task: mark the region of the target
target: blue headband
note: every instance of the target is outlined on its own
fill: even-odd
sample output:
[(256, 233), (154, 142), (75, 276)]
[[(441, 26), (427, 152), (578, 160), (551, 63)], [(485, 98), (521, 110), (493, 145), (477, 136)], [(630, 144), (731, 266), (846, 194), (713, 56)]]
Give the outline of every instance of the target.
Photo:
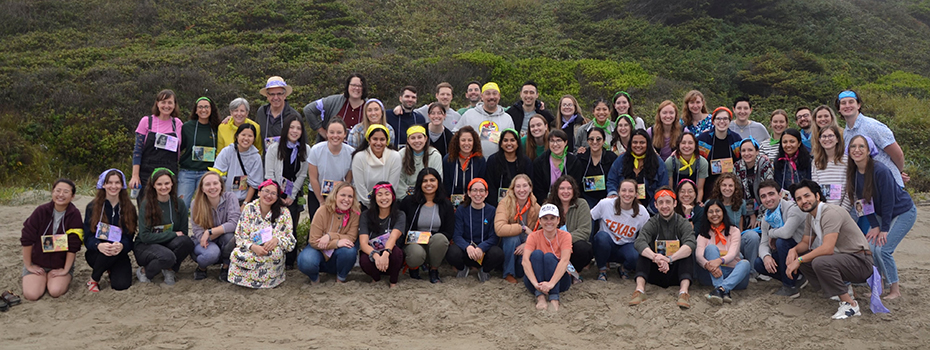
[(749, 137), (744, 139), (740, 141), (739, 145), (741, 146), (744, 143), (748, 141), (752, 143), (755, 147), (757, 149), (761, 148), (760, 147), (759, 143), (751, 136)]
[(125, 175), (120, 170), (113, 168), (105, 171), (100, 174), (97, 182), (96, 187), (98, 189), (103, 189), (103, 186), (106, 180), (107, 174), (111, 172), (112, 171), (116, 171), (120, 176), (123, 184), (122, 188), (126, 190), (127, 187), (125, 179)]
[(850, 90), (846, 90), (839, 93), (838, 98), (838, 100), (840, 100), (844, 98), (853, 98), (858, 100), (856, 93)]

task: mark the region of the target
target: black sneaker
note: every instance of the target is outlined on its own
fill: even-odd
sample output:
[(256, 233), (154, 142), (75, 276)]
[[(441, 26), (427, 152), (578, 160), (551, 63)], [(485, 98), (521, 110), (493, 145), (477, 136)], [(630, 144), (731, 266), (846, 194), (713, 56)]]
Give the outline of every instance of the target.
[(207, 278), (207, 271), (205, 270), (201, 270), (200, 268), (196, 268), (194, 274), (194, 280), (202, 280)]
[(409, 274), (412, 279), (420, 280), (422, 279), (419, 272), (419, 268), (410, 268), (409, 270)]
[(722, 289), (715, 289), (705, 296), (707, 297), (706, 298), (711, 304), (716, 305), (722, 305), (723, 303), (723, 297), (724, 293)]
[(809, 281), (803, 274), (799, 274), (797, 278), (796, 279), (795, 285), (797, 286), (799, 290), (804, 288), (808, 286), (809, 285)]
[(784, 296), (793, 299), (800, 297), (800, 291), (798, 287), (794, 286), (791, 287), (783, 285), (780, 289), (773, 293), (774, 294), (780, 296)]
[(228, 282), (228, 268), (224, 269), (221, 269), (219, 276), (218, 274), (218, 279), (222, 282)]
[(439, 276), (438, 270), (434, 270), (430, 269), (429, 272), (429, 276), (430, 282), (434, 284), (437, 283), (442, 283), (442, 281)]
[(723, 302), (728, 304), (732, 303), (732, 299), (730, 293), (730, 291), (725, 291), (727, 292), (724, 292), (722, 297), (723, 301)]

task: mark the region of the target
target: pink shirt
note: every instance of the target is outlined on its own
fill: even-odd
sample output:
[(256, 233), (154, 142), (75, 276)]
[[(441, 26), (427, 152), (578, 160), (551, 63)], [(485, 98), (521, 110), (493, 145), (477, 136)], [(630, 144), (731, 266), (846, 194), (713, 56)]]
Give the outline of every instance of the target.
[(721, 242), (716, 243), (713, 234), (710, 239), (698, 234), (695, 256), (695, 260), (702, 268), (708, 260), (704, 258), (704, 250), (709, 245), (716, 245), (725, 261), (727, 267), (735, 267), (739, 260), (741, 235), (738, 228), (734, 226), (731, 226), (726, 245)]
[[(183, 123), (179, 118), (173, 118), (176, 129), (172, 130), (172, 126), (170, 121), (165, 121), (153, 116), (146, 116), (141, 119), (135, 132), (144, 136), (146, 136), (149, 131), (156, 133), (175, 133), (179, 139), (179, 150), (180, 148), (180, 136)], [(152, 118), (152, 129), (148, 131), (148, 118)]]

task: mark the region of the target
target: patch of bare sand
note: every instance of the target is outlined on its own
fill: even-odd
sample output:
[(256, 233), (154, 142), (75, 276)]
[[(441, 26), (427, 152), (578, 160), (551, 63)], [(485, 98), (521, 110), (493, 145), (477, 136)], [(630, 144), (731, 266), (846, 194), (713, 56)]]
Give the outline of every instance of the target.
[[(0, 315), (0, 348), (33, 349), (60, 348), (166, 349), (221, 348), (299, 348), (356, 349), (360, 348), (449, 349), (499, 348), (720, 349), (742, 348), (779, 349), (786, 347), (863, 349), (880, 348), (919, 348), (930, 339), (930, 270), (922, 264), (930, 246), (930, 210), (920, 206), (918, 222), (896, 252), (904, 297), (885, 304), (893, 313), (886, 315), (873, 315), (861, 297), (863, 316), (840, 322), (829, 319), (838, 303), (825, 299), (819, 291), (804, 290), (800, 299), (788, 300), (769, 294), (780, 286), (776, 281), (752, 283), (748, 290), (733, 292), (735, 304), (714, 308), (702, 299), (709, 287), (692, 287), (692, 310), (681, 310), (674, 304), (677, 288), (647, 287), (648, 300), (635, 308), (626, 305), (634, 285), (611, 274), (610, 282), (596, 282), (592, 271), (584, 271), (586, 282), (574, 286), (563, 297), (561, 312), (536, 312), (532, 297), (521, 284), (513, 286), (496, 276), (482, 285), (473, 277), (457, 281), (448, 267), (441, 270), (445, 284), (434, 285), (403, 276), (396, 290), (389, 290), (385, 284), (369, 284), (370, 279), (357, 269), (351, 272), (348, 284), (336, 285), (332, 276), (322, 275), (323, 285), (310, 286), (306, 277), (297, 271), (288, 271), (288, 281), (274, 290), (250, 290), (217, 281), (215, 267), (207, 280), (193, 281), (194, 264), (188, 258), (174, 287), (165, 286), (159, 276), (153, 284), (136, 284), (127, 291), (115, 292), (103, 281), (101, 293), (93, 294), (83, 288), (91, 273), (80, 252), (70, 292), (60, 298), (26, 302)], [(21, 292), (21, 251), (18, 240), (23, 221), (35, 207), (31, 206), (0, 207), (0, 249), (7, 253), (0, 256), (0, 288)], [(716, 336), (721, 328), (732, 334), (725, 340)], [(75, 202), (82, 209), (90, 198), (82, 197)]]

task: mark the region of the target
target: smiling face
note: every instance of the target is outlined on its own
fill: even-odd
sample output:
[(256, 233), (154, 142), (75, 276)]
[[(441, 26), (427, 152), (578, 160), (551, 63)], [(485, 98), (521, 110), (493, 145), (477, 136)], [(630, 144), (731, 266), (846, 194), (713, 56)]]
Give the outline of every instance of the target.
[(724, 209), (720, 207), (717, 203), (713, 203), (707, 207), (705, 211), (709, 222), (713, 225), (717, 225), (723, 222)]
[(156, 179), (154, 183), (154, 187), (158, 196), (161, 197), (169, 196), (172, 188), (173, 184), (171, 176), (167, 175), (162, 175)]
[(469, 101), (469, 102), (473, 104), (479, 102), (481, 99), (481, 87), (477, 84), (468, 84), (466, 92), (466, 97)]
[(759, 187), (759, 195), (762, 206), (768, 210), (772, 210), (776, 208), (780, 202), (782, 197), (775, 187)]
[(415, 92), (408, 90), (404, 90), (402, 94), (399, 99), (404, 109), (409, 110), (413, 109), (417, 101), (417, 95)]
[(560, 111), (564, 119), (564, 117), (570, 117), (576, 113), (576, 106), (574, 102), (571, 98), (565, 97), (560, 102)]
[(175, 99), (172, 95), (162, 100), (157, 101), (157, 105), (160, 115), (166, 117), (171, 115), (175, 108)]
[(336, 195), (336, 205), (338, 209), (343, 210), (349, 210), (352, 206), (354, 199), (354, 189), (350, 186), (345, 186), (340, 189)]
[(770, 127), (774, 133), (779, 135), (784, 133), (788, 126), (787, 116), (780, 114), (775, 114), (771, 116)]
[(680, 155), (688, 160), (692, 154), (693, 155), (696, 147), (695, 138), (690, 135), (694, 134), (687, 134), (687, 136), (682, 137), (679, 146), (678, 150)]
[(269, 207), (277, 201), (279, 197), (278, 187), (272, 184), (273, 185), (267, 185), (260, 190), (259, 191), (260, 199), (260, 203), (265, 206)]
[(743, 160), (747, 162), (751, 162), (755, 161), (758, 151), (755, 147), (750, 140), (742, 143), (740, 147), (740, 155)]
[(587, 141), (589, 146), (592, 151), (597, 151), (603, 148), (605, 140), (604, 141), (604, 136), (600, 129), (596, 128), (592, 128), (588, 133)]
[(838, 145), (838, 137), (832, 129), (827, 128), (820, 131), (819, 141), (822, 147), (826, 150), (831, 150)]
[(289, 126), (287, 133), (287, 137), (288, 141), (293, 142), (297, 142), (302, 134), (303, 130), (302, 122), (298, 120), (293, 120)]
[(829, 125), (833, 123), (833, 117), (828, 109), (824, 108), (819, 110), (816, 114), (815, 121), (819, 128), (824, 128)]
[(196, 109), (196, 113), (200, 121), (203, 123), (207, 123), (211, 114), (211, 107), (209, 101), (203, 100), (197, 102)]
[(530, 135), (536, 138), (541, 137), (545, 134), (546, 128), (546, 124), (544, 120), (540, 118), (532, 118), (529, 123)]
[(636, 189), (636, 185), (630, 182), (625, 181), (621, 183), (618, 196), (622, 204), (627, 205), (632, 205), (633, 201), (637, 196)]
[(219, 197), (222, 193), (222, 183), (219, 175), (212, 172), (207, 172), (208, 175), (202, 178), (200, 184), (201, 189), (206, 196), (211, 199), (215, 199)]
[(557, 188), (558, 192), (558, 196), (560, 200), (564, 203), (568, 203), (572, 198), (574, 194), (574, 190), (571, 184), (567, 181), (562, 181)]
[(496, 90), (492, 89), (488, 89), (481, 94), (482, 100), (484, 103), (484, 107), (485, 111), (493, 112), (496, 111), (500, 100), (500, 92)]
[(814, 193), (807, 187), (799, 187), (794, 192), (794, 198), (800, 209), (805, 212), (808, 213), (815, 211), (820, 202), (820, 193)]
[(74, 194), (71, 186), (64, 182), (59, 182), (52, 190), (52, 200), (56, 206), (61, 207), (65, 207), (70, 204), (74, 197)]
[(515, 196), (518, 200), (520, 202), (527, 200), (532, 190), (530, 183), (524, 178), (520, 177), (514, 181), (514, 186), (513, 191)]
[(608, 106), (602, 102), (598, 102), (593, 110), (593, 114), (596, 120), (600, 123), (602, 123), (606, 121), (610, 115), (610, 111)]
[(806, 129), (810, 127), (811, 123), (811, 111), (808, 109), (802, 109), (796, 112), (796, 122), (799, 128)]
[(839, 104), (839, 112), (843, 117), (848, 118), (853, 117), (858, 115), (861, 106), (856, 99), (851, 97), (840, 99)]
[(734, 107), (734, 112), (736, 117), (739, 121), (744, 122), (749, 119), (752, 110), (750, 106), (749, 102), (743, 101), (739, 101)]
[(674, 213), (674, 209), (677, 204), (676, 200), (669, 196), (661, 196), (660, 198), (655, 200), (655, 204), (660, 214), (664, 217), (670, 217)]
[(239, 134), (237, 138), (237, 145), (243, 149), (247, 149), (252, 146), (255, 136), (254, 132), (250, 129), (243, 129)]
[(430, 195), (434, 195), (436, 192), (439, 184), (438, 180), (434, 175), (430, 174), (426, 174), (423, 178), (421, 185), (421, 191), (425, 194)]
[(448, 108), (453, 98), (452, 88), (444, 87), (439, 89), (435, 96), (439, 104), (446, 108)]
[(249, 111), (244, 104), (239, 106), (230, 112), (232, 116), (236, 125), (240, 125), (244, 122), (248, 115)]
[(426, 143), (426, 136), (421, 133), (416, 133), (408, 135), (407, 142), (407, 146), (411, 148), (415, 152), (421, 152), (424, 150)]
[(531, 85), (524, 85), (521, 90), (520, 95), (521, 100), (524, 106), (535, 106), (535, 103), (538, 97), (538, 92), (535, 86)]
[(430, 121), (430, 124), (436, 126), (442, 126), (446, 117), (446, 113), (445, 109), (440, 106), (435, 106), (430, 108), (428, 113), (428, 117)]
[(677, 112), (672, 105), (668, 105), (664, 107), (659, 111), (659, 118), (662, 124), (670, 128), (673, 127), (673, 123), (677, 120)]
[(617, 135), (623, 138), (629, 137), (632, 130), (632, 126), (627, 118), (620, 118), (616, 125), (616, 129)]
[(369, 140), (369, 146), (374, 154), (381, 154), (385, 149), (387, 145), (387, 138), (384, 132), (380, 129), (371, 133)]
[(371, 102), (367, 104), (365, 111), (366, 118), (368, 119), (369, 124), (378, 124), (382, 123), (383, 111), (379, 103), (375, 102)]
[(724, 178), (720, 184), (720, 193), (726, 198), (730, 198), (734, 195), (735, 189), (735, 185), (734, 181), (730, 178)]
[(267, 100), (273, 109), (277, 109), (282, 108), (284, 104), (286, 91), (284, 87), (277, 87), (273, 88), (269, 88), (266, 90)]
[(103, 189), (105, 190), (107, 197), (118, 198), (120, 192), (123, 188), (123, 183), (122, 179), (120, 175), (116, 173), (109, 175), (106, 179), (103, 185)]
[(794, 136), (789, 134), (784, 134), (780, 141), (786, 155), (793, 156), (798, 150), (800, 144), (800, 140)]
[(626, 96), (621, 94), (616, 99), (614, 102), (614, 109), (617, 111), (618, 115), (629, 114), (630, 103)]
[(518, 147), (518, 141), (514, 134), (510, 132), (502, 134), (500, 142), (500, 146), (501, 150), (507, 154), (511, 154), (515, 153)]
[(330, 123), (327, 128), (327, 139), (330, 145), (338, 145), (342, 143), (345, 138), (346, 134), (346, 129), (342, 124), (336, 123)]
[(725, 132), (729, 129), (730, 119), (730, 115), (725, 111), (721, 111), (714, 115), (713, 121), (716, 131), (721, 132)]
[(864, 138), (860, 137), (854, 137), (850, 143), (848, 149), (848, 153), (849, 158), (856, 162), (862, 162), (867, 160), (870, 152), (869, 147), (867, 142)]
[(546, 215), (538, 219), (544, 231), (553, 231), (557, 229), (559, 222), (559, 217), (552, 215)]
[(479, 182), (477, 182), (471, 186), (468, 191), (468, 194), (474, 204), (482, 204), (488, 195), (487, 188), (485, 185)]
[(694, 186), (690, 184), (682, 185), (677, 195), (680, 201), (687, 204), (693, 204), (696, 199), (696, 191)]
[(631, 150), (635, 155), (640, 156), (645, 154), (648, 146), (647, 140), (645, 136), (637, 134), (632, 136), (631, 141)]
[(352, 77), (349, 82), (348, 91), (350, 98), (358, 100), (362, 98), (364, 88), (361, 79), (358, 77)]
[(392, 192), (387, 188), (380, 188), (375, 194), (375, 201), (378, 207), (384, 209), (389, 209), (394, 202), (394, 198)]
[(697, 96), (686, 103), (691, 114), (696, 116), (700, 116), (704, 107), (704, 102), (702, 98)]
[(459, 138), (459, 150), (461, 154), (467, 156), (472, 152), (474, 145), (474, 139), (473, 134), (462, 132)]
[(552, 154), (559, 155), (563, 154), (568, 143), (564, 139), (550, 135), (549, 142), (549, 147), (552, 153)]

